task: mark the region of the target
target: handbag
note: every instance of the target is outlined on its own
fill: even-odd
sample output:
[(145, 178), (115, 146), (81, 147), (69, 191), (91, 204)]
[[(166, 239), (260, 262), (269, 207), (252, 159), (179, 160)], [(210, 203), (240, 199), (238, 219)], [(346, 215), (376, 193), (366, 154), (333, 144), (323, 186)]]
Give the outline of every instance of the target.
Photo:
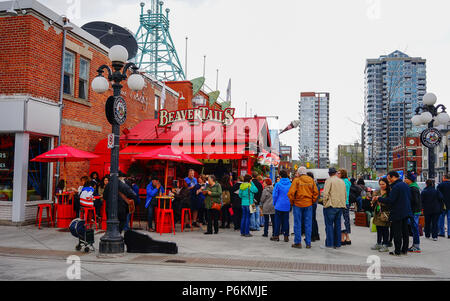
[(251, 204), (249, 207), (250, 214), (252, 214), (256, 212), (256, 205), (255, 204)]
[(213, 202), (211, 208), (212, 209), (220, 211), (221, 209), (221, 205), (218, 203)]
[(370, 221), (370, 232), (377, 232), (377, 228), (375, 224), (373, 222), (374, 218), (372, 217)]

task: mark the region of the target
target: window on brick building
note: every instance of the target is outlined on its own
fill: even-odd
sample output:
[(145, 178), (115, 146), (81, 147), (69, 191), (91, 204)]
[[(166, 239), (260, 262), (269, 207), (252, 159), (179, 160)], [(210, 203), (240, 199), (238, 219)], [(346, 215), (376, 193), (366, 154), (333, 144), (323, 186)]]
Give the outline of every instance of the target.
[(158, 119), (158, 113), (160, 109), (160, 96), (155, 95), (155, 106), (154, 113), (155, 119)]
[(65, 94), (72, 95), (73, 97), (73, 82), (74, 74), (75, 56), (72, 52), (65, 51), (64, 60), (64, 85), (63, 90)]
[(85, 59), (81, 58), (80, 61), (79, 85), (79, 98), (84, 99), (88, 99), (88, 95), (89, 77), (89, 61)]

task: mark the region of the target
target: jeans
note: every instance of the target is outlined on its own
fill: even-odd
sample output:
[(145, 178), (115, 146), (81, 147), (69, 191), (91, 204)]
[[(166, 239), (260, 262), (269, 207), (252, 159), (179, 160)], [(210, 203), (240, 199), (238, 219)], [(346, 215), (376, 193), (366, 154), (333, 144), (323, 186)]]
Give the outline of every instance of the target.
[(408, 224), (409, 218), (403, 218), (405, 219), (394, 221), (392, 223), (392, 228), (394, 240), (395, 250), (395, 254), (400, 255), (398, 254), (404, 253), (406, 254), (408, 250), (409, 246), (409, 235)]
[(377, 231), (377, 244), (381, 245), (388, 245), (389, 243), (389, 227), (377, 226), (376, 225)]
[(259, 231), (260, 229), (260, 209), (258, 205), (256, 205), (256, 212), (252, 213), (250, 217), (250, 229), (253, 230)]
[(343, 208), (335, 208), (329, 207), (323, 209), (324, 218), (325, 218), (326, 237), (325, 246), (328, 247), (341, 247), (341, 220)]
[(266, 236), (268, 235), (269, 223), (269, 217), (272, 223), (272, 236), (274, 236), (274, 223), (275, 215), (273, 214), (264, 214), (264, 235)]
[(311, 237), (316, 240), (319, 239), (319, 232), (317, 220), (316, 218), (317, 202), (312, 205), (312, 230)]
[(301, 208), (303, 207), (298, 207), (294, 205), (293, 207), (294, 223), (294, 231), (295, 235), (294, 242), (296, 244), (300, 244), (302, 236), (302, 217), (304, 217), (304, 222), (305, 242), (307, 246), (311, 245), (312, 220), (312, 206)]
[(129, 213), (127, 214), (126, 223), (123, 229), (125, 231), (131, 230), (130, 229), (131, 214)]
[(357, 205), (357, 211), (363, 211), (362, 206), (362, 197), (360, 196), (356, 199)]
[(250, 213), (249, 206), (242, 206), (242, 216), (240, 230), (242, 235), (246, 235), (250, 234)]
[[(285, 236), (289, 236), (289, 216), (290, 212), (288, 211), (281, 211), (275, 210), (275, 221), (274, 236), (276, 237), (280, 235), (280, 233), (283, 234)], [(280, 227), (281, 229), (281, 233), (280, 231)]]
[(447, 235), (449, 235), (450, 237), (450, 210), (446, 210), (440, 215), (438, 223), (439, 227), (439, 235), (445, 236), (445, 218), (447, 218)]
[(413, 218), (411, 218), (409, 219), (409, 223), (411, 227), (411, 229), (413, 236), (413, 245), (417, 247), (421, 246), (420, 245), (419, 226), (419, 219), (421, 214), (419, 213), (415, 213)]
[(233, 207), (233, 213), (234, 213), (232, 217), (233, 222), (234, 226), (234, 230), (236, 230), (240, 229), (241, 222), (242, 218), (242, 206), (238, 207)]
[(432, 238), (437, 238), (438, 236), (438, 221), (440, 217), (440, 215), (438, 212), (437, 214), (425, 215), (425, 230), (424, 228), (425, 235), (428, 239), (430, 236), (431, 233)]
[(347, 207), (343, 209), (343, 215), (345, 228), (346, 229), (342, 230), (342, 233), (350, 234), (351, 233), (350, 216), (350, 207), (348, 204)]
[[(149, 229), (153, 228), (153, 223), (155, 208), (157, 206), (153, 206), (150, 204), (147, 209), (148, 209), (147, 215), (148, 217), (148, 227)], [(155, 226), (156, 228), (156, 223)]]

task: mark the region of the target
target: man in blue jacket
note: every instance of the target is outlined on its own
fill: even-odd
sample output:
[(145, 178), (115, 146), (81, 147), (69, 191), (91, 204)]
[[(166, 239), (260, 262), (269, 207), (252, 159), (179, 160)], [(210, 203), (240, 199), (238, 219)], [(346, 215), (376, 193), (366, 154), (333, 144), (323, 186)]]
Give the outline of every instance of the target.
[(395, 251), (388, 254), (398, 256), (403, 255), (407, 255), (409, 244), (409, 237), (408, 220), (413, 217), (411, 206), (411, 193), (408, 184), (402, 182), (398, 173), (394, 171), (390, 171), (386, 177), (391, 185), (391, 191), (388, 197), (384, 198), (380, 197), (374, 197), (374, 201), (378, 201), (391, 206), (391, 210), (390, 219), (392, 223), (392, 228), (394, 240)]
[(447, 217), (447, 236), (450, 240), (450, 180), (450, 173), (449, 175), (445, 175), (442, 182), (437, 186), (437, 190), (443, 195), (445, 210), (442, 214), (439, 219), (438, 226), (439, 224), (439, 236), (444, 237), (445, 237), (445, 217)]
[[(147, 193), (145, 206), (148, 210), (148, 230), (151, 231), (156, 231), (154, 230), (153, 229), (153, 221), (155, 208), (158, 204), (157, 205), (157, 200), (155, 197), (161, 194), (164, 194), (165, 191), (161, 184), (159, 179), (156, 177), (152, 177), (152, 182), (146, 187)], [(156, 230), (156, 226), (155, 224), (155, 228)]]

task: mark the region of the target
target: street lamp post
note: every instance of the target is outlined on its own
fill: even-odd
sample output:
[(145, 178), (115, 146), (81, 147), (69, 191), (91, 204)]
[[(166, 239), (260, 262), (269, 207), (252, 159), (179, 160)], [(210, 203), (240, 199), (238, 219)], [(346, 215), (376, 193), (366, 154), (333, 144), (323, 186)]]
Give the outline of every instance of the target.
[[(416, 126), (426, 125), (429, 127), (421, 133), (421, 141), (424, 146), (428, 148), (428, 165), (429, 173), (428, 178), (434, 180), (435, 178), (435, 159), (434, 148), (441, 142), (442, 134), (433, 126), (443, 125), (447, 125), (450, 120), (450, 116), (446, 112), (446, 107), (441, 104), (435, 106), (438, 97), (432, 93), (428, 93), (423, 98), (423, 106), (419, 106), (416, 110), (416, 115), (412, 117), (411, 121)], [(419, 114), (421, 110), (423, 112)]]
[[(112, 62), (112, 69), (106, 65), (101, 65), (97, 71), (98, 75), (92, 82), (92, 87), (94, 91), (101, 94), (106, 92), (109, 88), (109, 82), (113, 82), (112, 86), (114, 92), (112, 97), (108, 98), (105, 109), (107, 118), (112, 125), (113, 143), (111, 151), (110, 180), (111, 184), (110, 193), (110, 200), (108, 200), (108, 208), (107, 229), (105, 235), (100, 238), (99, 253), (108, 254), (116, 254), (124, 252), (124, 241), (119, 230), (118, 211), (118, 185), (119, 157), (120, 127), (126, 120), (126, 102), (121, 96), (121, 91), (122, 87), (121, 82), (128, 79), (127, 83), (129, 88), (134, 91), (139, 91), (143, 89), (145, 82), (141, 75), (138, 72), (138, 67), (133, 63), (125, 63), (128, 59), (128, 52), (125, 47), (118, 45), (111, 47), (109, 53), (109, 57)], [(105, 70), (109, 73), (107, 79), (102, 75)], [(132, 75), (128, 78), (127, 71), (132, 68)]]

